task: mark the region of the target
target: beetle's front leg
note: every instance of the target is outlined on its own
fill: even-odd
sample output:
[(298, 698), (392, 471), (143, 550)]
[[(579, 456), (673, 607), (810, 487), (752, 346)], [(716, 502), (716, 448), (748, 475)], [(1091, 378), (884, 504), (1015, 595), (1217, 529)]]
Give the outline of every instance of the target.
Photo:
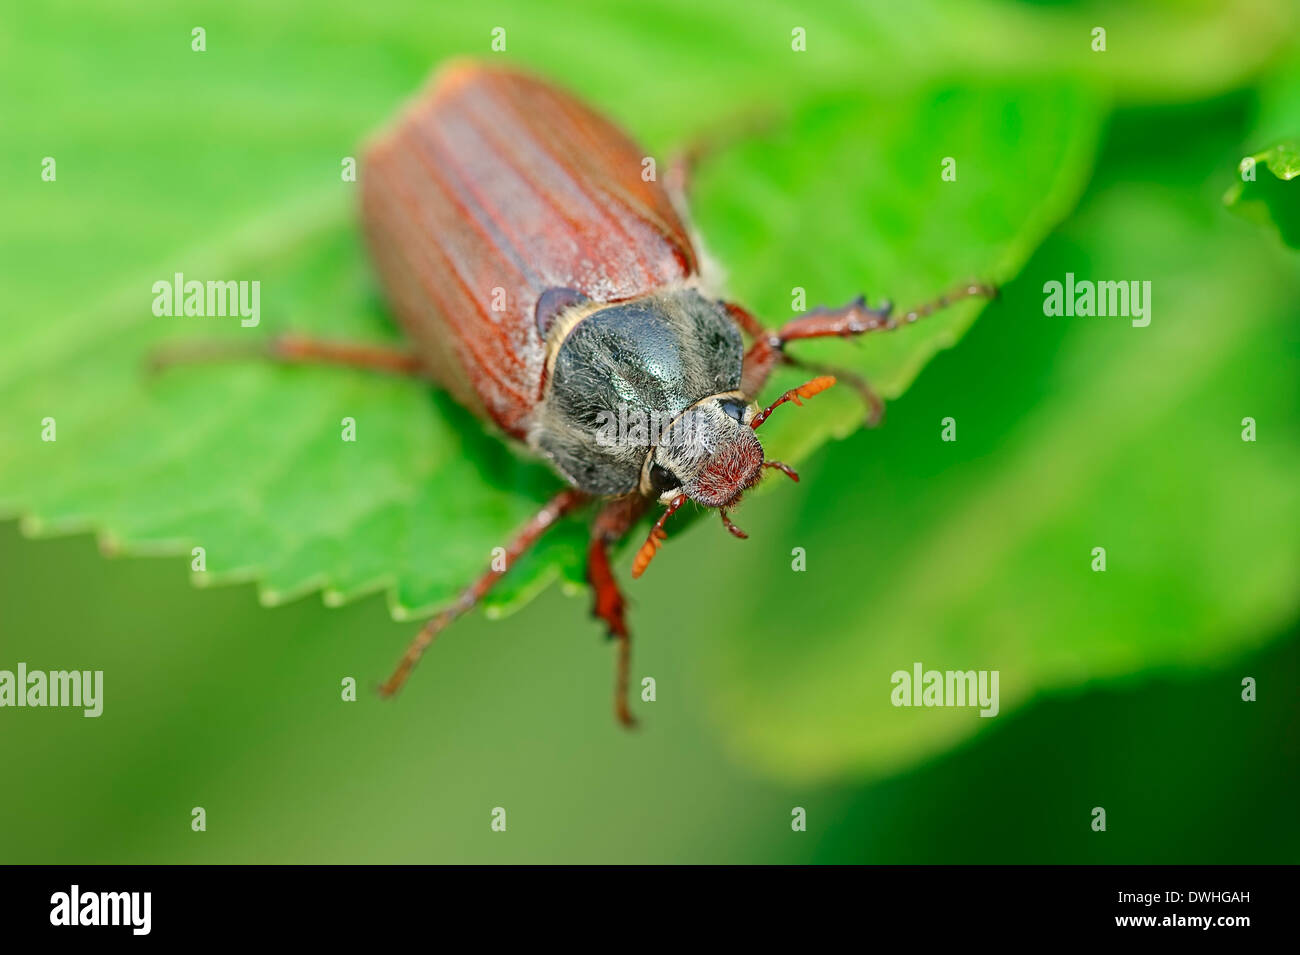
[(757, 395), (778, 363), (792, 364), (818, 373), (835, 375), (855, 388), (868, 406), (867, 425), (878, 424), (883, 415), (884, 403), (866, 380), (852, 371), (799, 360), (784, 350), (790, 342), (806, 339), (833, 337), (854, 337), (873, 331), (889, 331), (918, 320), (965, 298), (997, 296), (997, 287), (982, 283), (971, 283), (896, 316), (891, 303), (886, 301), (873, 309), (862, 296), (838, 308), (819, 307), (788, 321), (780, 329), (766, 330), (747, 312), (734, 304), (727, 307), (740, 326), (755, 339), (745, 356), (741, 390), (750, 397)]
[(610, 547), (622, 538), (646, 510), (650, 500), (639, 495), (631, 495), (613, 500), (600, 511), (593, 523), (588, 553), (587, 575), (593, 590), (593, 614), (605, 623), (609, 637), (617, 642), (613, 703), (616, 720), (629, 729), (637, 724), (628, 704), (630, 661), (630, 636), (625, 617), (625, 601), (614, 576), (608, 552)]

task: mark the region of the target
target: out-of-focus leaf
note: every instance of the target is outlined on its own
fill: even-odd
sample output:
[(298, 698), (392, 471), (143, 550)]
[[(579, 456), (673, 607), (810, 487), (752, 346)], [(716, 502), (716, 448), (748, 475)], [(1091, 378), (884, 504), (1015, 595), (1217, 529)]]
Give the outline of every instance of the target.
[(1288, 246), (1300, 248), (1300, 182), (1293, 183), (1300, 175), (1300, 140), (1287, 140), (1242, 160), (1239, 168), (1240, 178), (1228, 191), (1224, 198), (1225, 204), (1239, 214), (1260, 224), (1274, 226)]
[[(717, 683), (727, 689), (720, 716), (739, 750), (777, 775), (801, 778), (884, 773), (912, 764), (998, 722), (970, 708), (904, 708), (891, 705), (891, 675), (920, 661), (926, 670), (999, 670), (1002, 715), (1040, 694), (1147, 671), (1211, 664), (1281, 633), (1300, 607), (1300, 486), (1300, 408), (1296, 404), (1294, 313), (1300, 282), (1284, 253), (1208, 214), (1196, 194), (1163, 194), (1117, 184), (1099, 195), (1042, 249), (958, 351), (938, 362), (896, 407), (889, 428), (833, 446), (788, 502), (794, 510), (772, 550), (805, 549), (808, 571), (792, 574), (781, 557), (764, 583), (730, 606)], [(1044, 314), (1044, 285), (1071, 273), (1081, 279), (1150, 281), (1150, 325), (1136, 328), (1128, 317), (1064, 318)], [(957, 441), (941, 441), (942, 418), (955, 418)], [(1106, 548), (1106, 570), (1094, 572), (1095, 547)]]

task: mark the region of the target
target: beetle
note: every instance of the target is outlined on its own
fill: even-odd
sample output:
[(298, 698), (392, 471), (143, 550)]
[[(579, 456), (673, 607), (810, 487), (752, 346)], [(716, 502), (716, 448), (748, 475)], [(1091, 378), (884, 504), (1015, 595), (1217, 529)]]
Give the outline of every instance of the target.
[[(786, 351), (792, 341), (896, 329), (965, 296), (992, 296), (992, 287), (974, 283), (897, 317), (888, 301), (873, 308), (861, 297), (840, 308), (816, 308), (772, 330), (712, 289), (687, 222), (685, 197), (691, 154), (675, 159), (663, 184), (643, 175), (645, 153), (614, 124), (569, 94), (526, 72), (454, 60), (369, 145), (362, 160), (360, 215), (370, 259), (410, 350), (284, 335), (270, 339), (262, 354), (282, 362), (322, 362), (417, 376), (445, 390), (478, 417), (550, 464), (566, 484), (505, 546), (507, 569), (562, 517), (596, 502), (586, 561), (596, 615), (618, 645), (613, 708), (620, 724), (635, 724), (627, 701), (630, 643), (623, 598), (608, 553), (657, 501), (664, 507), (632, 564), (632, 577), (641, 576), (665, 538), (665, 521), (687, 501), (718, 510), (727, 530), (744, 538), (727, 513), (771, 469), (798, 480), (792, 467), (766, 459), (756, 431), (780, 404), (808, 399), (836, 382), (835, 376), (808, 364), (817, 376), (761, 409), (754, 401), (777, 363), (805, 365)], [(477, 604), (506, 571), (493, 566), (422, 627), (380, 692), (395, 695), (439, 632)], [(871, 424), (879, 420), (883, 404), (863, 379), (840, 373), (867, 401)]]

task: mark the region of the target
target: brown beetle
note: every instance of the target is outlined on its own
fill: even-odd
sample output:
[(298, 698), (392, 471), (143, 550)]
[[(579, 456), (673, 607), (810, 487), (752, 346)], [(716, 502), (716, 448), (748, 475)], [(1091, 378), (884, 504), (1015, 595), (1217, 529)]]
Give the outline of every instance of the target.
[[(287, 336), (271, 340), (269, 356), (286, 362), (319, 361), (420, 376), (447, 390), (462, 404), (549, 462), (568, 485), (532, 518), (505, 548), (507, 568), (563, 516), (595, 499), (603, 502), (593, 521), (587, 559), (595, 613), (619, 644), (614, 703), (619, 722), (633, 724), (627, 701), (630, 642), (622, 599), (607, 554), (656, 499), (667, 506), (634, 560), (632, 576), (640, 576), (664, 538), (664, 521), (688, 499), (718, 510), (729, 532), (744, 537), (726, 513), (769, 467), (798, 479), (791, 467), (765, 459), (755, 431), (780, 403), (811, 397), (836, 381), (824, 373), (760, 410), (752, 404), (777, 362), (801, 364), (784, 351), (790, 341), (892, 329), (942, 307), (958, 296), (993, 294), (988, 286), (974, 285), (894, 319), (889, 303), (870, 309), (862, 297), (841, 308), (812, 310), (774, 331), (706, 289), (696, 248), (683, 221), (687, 161), (674, 162), (667, 187), (642, 177), (644, 152), (609, 121), (555, 87), (513, 70), (457, 61), (438, 72), (429, 86), (369, 148), (362, 165), (362, 221), (370, 252), (390, 305), (411, 343), (410, 352)], [(479, 601), (506, 571), (491, 568), (421, 629), (381, 691), (395, 694), (438, 633)], [(879, 420), (882, 404), (862, 379), (849, 376), (870, 406), (869, 421)]]

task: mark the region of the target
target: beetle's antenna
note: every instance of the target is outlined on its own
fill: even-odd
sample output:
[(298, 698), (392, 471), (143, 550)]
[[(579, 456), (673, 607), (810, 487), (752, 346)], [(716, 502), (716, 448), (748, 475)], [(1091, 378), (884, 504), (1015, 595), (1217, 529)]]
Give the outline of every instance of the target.
[(734, 536), (741, 539), (747, 539), (748, 535), (731, 521), (728, 516), (725, 509), (720, 509), (719, 513), (722, 521), (727, 530)]
[(833, 386), (836, 382), (836, 378), (832, 376), (819, 376), (800, 386), (786, 392), (764, 410), (753, 417), (749, 426), (755, 429), (762, 425), (776, 408), (785, 403), (792, 400), (798, 405), (802, 405), (802, 399), (810, 398)]
[(779, 461), (763, 461), (763, 467), (768, 468), (773, 468), (779, 470), (795, 482), (799, 482), (800, 478), (798, 473), (791, 466)]
[(662, 543), (666, 538), (666, 533), (663, 529), (666, 521), (686, 501), (686, 495), (680, 493), (670, 504), (651, 529), (647, 538), (635, 556), (632, 567), (632, 578), (639, 578), (653, 559)]

